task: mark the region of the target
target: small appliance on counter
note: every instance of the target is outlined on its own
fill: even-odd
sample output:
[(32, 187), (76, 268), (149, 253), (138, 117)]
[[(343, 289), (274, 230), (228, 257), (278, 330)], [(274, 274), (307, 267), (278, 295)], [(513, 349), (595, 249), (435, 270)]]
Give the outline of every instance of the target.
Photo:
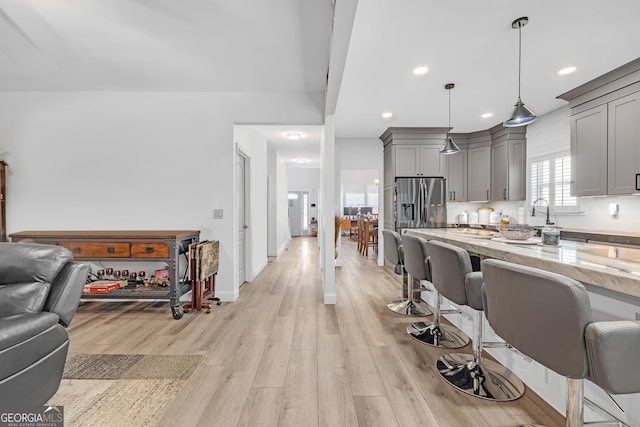
[(478, 208), (478, 222), (482, 224), (489, 224), (490, 222), (490, 214), (492, 213), (493, 209), (494, 208), (486, 207), (480, 207), (482, 208)]
[(488, 223), (491, 224), (499, 224), (500, 222), (500, 214), (496, 212), (490, 212), (489, 216), (489, 220)]

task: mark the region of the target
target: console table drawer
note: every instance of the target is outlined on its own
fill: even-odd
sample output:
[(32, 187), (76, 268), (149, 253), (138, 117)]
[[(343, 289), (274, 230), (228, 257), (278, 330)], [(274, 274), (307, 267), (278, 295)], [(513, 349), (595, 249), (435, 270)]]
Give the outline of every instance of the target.
[(119, 242), (111, 242), (107, 243), (103, 242), (60, 242), (59, 245), (68, 248), (73, 254), (75, 258), (128, 258), (131, 256), (130, 245), (129, 243)]
[(131, 258), (169, 258), (169, 247), (164, 243), (131, 243)]

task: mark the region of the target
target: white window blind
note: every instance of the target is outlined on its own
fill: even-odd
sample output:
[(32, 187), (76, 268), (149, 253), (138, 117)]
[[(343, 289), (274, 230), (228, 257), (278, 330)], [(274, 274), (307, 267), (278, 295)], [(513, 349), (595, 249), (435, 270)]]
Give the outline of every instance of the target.
[(573, 206), (577, 206), (577, 199), (575, 196), (571, 196), (570, 191), (571, 169), (571, 157), (568, 155), (555, 159), (555, 174), (554, 178), (555, 184), (555, 196), (554, 201), (556, 206), (560, 207)]
[(372, 207), (372, 213), (378, 213), (378, 186), (374, 184), (346, 184), (342, 186), (342, 191), (343, 207)]
[(562, 152), (540, 157), (532, 160), (530, 168), (530, 195), (532, 204), (539, 199), (543, 199), (549, 203), (550, 210), (557, 213), (564, 213), (571, 214), (584, 212), (582, 200), (570, 195), (571, 167), (571, 156), (566, 152)]

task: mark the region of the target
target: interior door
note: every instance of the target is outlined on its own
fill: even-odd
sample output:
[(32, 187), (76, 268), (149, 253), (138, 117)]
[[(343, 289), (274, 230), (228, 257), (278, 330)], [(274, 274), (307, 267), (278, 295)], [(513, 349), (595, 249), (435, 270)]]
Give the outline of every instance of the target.
[(245, 282), (246, 278), (246, 231), (248, 227), (246, 221), (245, 207), (246, 201), (246, 157), (242, 154), (238, 152), (237, 161), (237, 174), (238, 190), (236, 204), (237, 202), (238, 224), (238, 259), (239, 285), (241, 285)]
[(291, 236), (303, 236), (302, 211), (302, 206), (303, 200), (301, 192), (288, 192), (288, 213)]

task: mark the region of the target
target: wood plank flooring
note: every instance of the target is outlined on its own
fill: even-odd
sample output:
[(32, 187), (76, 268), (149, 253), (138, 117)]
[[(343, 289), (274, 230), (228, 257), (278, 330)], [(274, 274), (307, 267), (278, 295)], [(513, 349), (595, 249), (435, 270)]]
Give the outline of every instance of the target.
[[(377, 267), (372, 253), (368, 259), (357, 253), (355, 243), (343, 239), (344, 265), (336, 271), (337, 305), (324, 305), (316, 238), (294, 238), (282, 256), (272, 260), (255, 281), (243, 285), (238, 301), (214, 307), (211, 314), (187, 313), (180, 321), (173, 320), (167, 305), (162, 303), (82, 303), (70, 329), (71, 353), (204, 354), (206, 359), (162, 416), (160, 425), (171, 426), (509, 426), (524, 424), (564, 425), (564, 418), (530, 390), (519, 400), (506, 403), (488, 402), (459, 393), (440, 379), (434, 368), (436, 359), (445, 352), (413, 341), (405, 334), (405, 326), (415, 320), (386, 310), (386, 303), (401, 296), (401, 279), (388, 269)], [(471, 352), (469, 345), (461, 351)]]

